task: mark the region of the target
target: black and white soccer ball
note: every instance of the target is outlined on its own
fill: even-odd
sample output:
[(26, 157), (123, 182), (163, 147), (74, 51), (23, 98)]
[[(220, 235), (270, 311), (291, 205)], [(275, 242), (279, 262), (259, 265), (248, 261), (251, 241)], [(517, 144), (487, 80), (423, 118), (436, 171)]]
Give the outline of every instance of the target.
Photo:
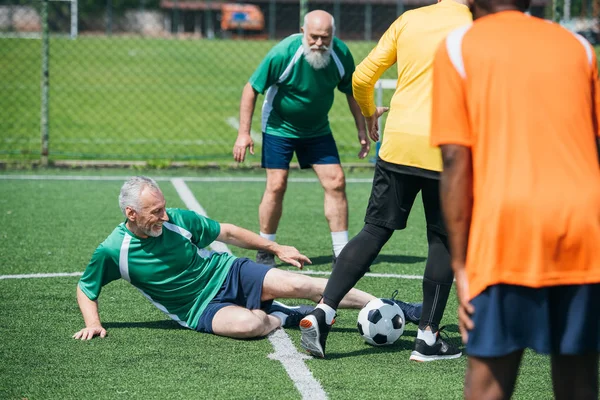
[(359, 312), (357, 324), (358, 331), (364, 339), (366, 343), (376, 346), (391, 345), (403, 334), (405, 323), (404, 313), (397, 304), (388, 299), (375, 299), (367, 303), (363, 309)]

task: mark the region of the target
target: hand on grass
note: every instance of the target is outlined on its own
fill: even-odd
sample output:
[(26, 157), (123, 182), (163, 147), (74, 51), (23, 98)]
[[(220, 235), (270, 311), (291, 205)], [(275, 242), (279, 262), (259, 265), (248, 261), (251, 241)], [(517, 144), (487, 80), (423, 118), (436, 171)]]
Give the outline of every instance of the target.
[(73, 337), (74, 339), (85, 340), (91, 340), (93, 337), (98, 336), (102, 338), (106, 337), (107, 333), (107, 332), (103, 327), (99, 326), (100, 327), (91, 327), (87, 328), (87, 327), (74, 334)]
[(302, 269), (305, 263), (312, 264), (311, 260), (306, 256), (300, 253), (295, 247), (291, 246), (280, 245), (275, 252), (275, 254), (281, 261), (285, 262)]

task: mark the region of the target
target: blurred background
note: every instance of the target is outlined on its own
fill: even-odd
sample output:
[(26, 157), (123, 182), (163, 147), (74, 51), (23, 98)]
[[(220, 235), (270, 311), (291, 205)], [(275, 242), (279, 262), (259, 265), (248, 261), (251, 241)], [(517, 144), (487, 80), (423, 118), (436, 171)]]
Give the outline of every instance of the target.
[[(261, 0), (240, 4), (223, 1), (135, 0), (0, 0), (0, 160), (42, 164), (68, 160), (107, 162), (139, 161), (157, 165), (170, 165), (174, 163), (223, 165), (232, 163), (231, 150), (237, 134), (241, 90), (268, 50), (281, 39), (300, 30), (301, 16), (312, 9), (324, 9), (336, 17), (336, 35), (348, 44), (357, 64), (366, 56), (389, 25), (405, 11), (436, 2), (431, 0)], [(600, 0), (532, 0), (531, 15), (556, 21), (583, 35), (595, 45), (599, 42)], [(344, 163), (356, 163), (359, 148), (353, 120), (342, 95), (338, 94), (329, 118)], [(248, 159), (247, 164), (260, 163), (260, 95), (252, 122), (257, 155)], [(378, 92), (379, 101), (386, 104), (394, 90), (382, 89)], [(395, 80), (396, 70), (392, 68), (383, 76)], [(369, 163), (375, 153), (372, 149), (371, 156), (361, 162)]]

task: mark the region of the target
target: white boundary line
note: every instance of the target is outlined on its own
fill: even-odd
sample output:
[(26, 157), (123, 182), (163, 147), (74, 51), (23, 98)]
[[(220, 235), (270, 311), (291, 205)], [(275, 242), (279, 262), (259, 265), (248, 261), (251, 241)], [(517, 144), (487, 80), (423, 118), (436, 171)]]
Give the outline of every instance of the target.
[[(228, 117), (226, 120), (227, 124), (236, 130), (236, 131), (239, 130), (240, 123), (238, 118), (234, 117)], [(251, 137), (255, 144), (262, 144), (262, 134), (257, 133), (251, 129), (250, 134)]]
[[(58, 175), (4, 175), (0, 174), (0, 180), (47, 180), (70, 181), (124, 181), (130, 176), (88, 176), (66, 175), (62, 176)], [(262, 177), (187, 177), (152, 177), (157, 181), (170, 181), (173, 179), (179, 179), (190, 182), (266, 182), (266, 178)], [(287, 180), (291, 182), (312, 183), (318, 183), (318, 178), (297, 178), (291, 177)], [(372, 183), (372, 178), (347, 178), (346, 183)]]

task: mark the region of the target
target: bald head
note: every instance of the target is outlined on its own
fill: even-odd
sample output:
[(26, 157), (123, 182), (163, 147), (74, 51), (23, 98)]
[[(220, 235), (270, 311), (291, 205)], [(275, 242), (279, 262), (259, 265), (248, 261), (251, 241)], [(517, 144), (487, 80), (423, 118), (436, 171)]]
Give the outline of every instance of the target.
[(530, 0), (468, 0), (468, 5), (473, 15), (473, 18), (476, 19), (486, 15), (498, 12), (512, 10), (524, 12), (530, 7)]
[(327, 12), (322, 10), (315, 10), (310, 12), (305, 15), (303, 24), (302, 31), (306, 33), (308, 31), (327, 31), (331, 37), (335, 34), (335, 25), (333, 16)]

